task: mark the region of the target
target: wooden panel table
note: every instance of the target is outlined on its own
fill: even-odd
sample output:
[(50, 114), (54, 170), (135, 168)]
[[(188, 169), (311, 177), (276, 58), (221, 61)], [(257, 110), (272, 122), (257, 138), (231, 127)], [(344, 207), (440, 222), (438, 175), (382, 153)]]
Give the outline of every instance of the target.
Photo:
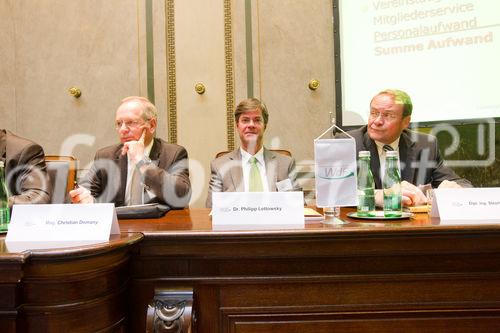
[(194, 329), (198, 332), (302, 332), (500, 332), (500, 226), (480, 223), (466, 226), (448, 226), (428, 218), (427, 214), (418, 214), (412, 219), (388, 223), (354, 221), (346, 217), (347, 209), (342, 210), (342, 219), (351, 222), (345, 225), (307, 224), (304, 228), (291, 230), (266, 230), (218, 231), (212, 229), (207, 209), (170, 211), (162, 219), (119, 221), (123, 232), (141, 232), (144, 236), (132, 261), (129, 307), (131, 332), (145, 332), (147, 307), (158, 293), (178, 289), (192, 289), (194, 293)]
[(129, 268), (129, 260), (134, 247), (143, 237), (140, 233), (129, 234), (123, 233), (111, 237), (109, 242), (88, 246), (83, 246), (61, 249), (33, 250), (16, 253), (9, 252), (4, 241), (4, 237), (0, 238), (0, 332), (126, 332), (128, 282), (130, 277)]
[[(176, 332), (176, 325), (194, 324), (192, 332), (233, 332), (237, 333), (290, 332), (498, 332), (500, 325), (500, 226), (477, 221), (474, 225), (450, 226), (428, 218), (427, 214), (418, 214), (412, 219), (388, 223), (354, 221), (345, 216), (349, 209), (343, 209), (341, 218), (349, 224), (332, 225), (315, 222), (306, 224), (304, 228), (289, 230), (247, 230), (213, 231), (207, 209), (172, 211), (160, 219), (120, 221), (122, 234), (106, 243), (76, 248), (29, 251), (11, 254), (0, 237), (0, 332), (144, 332), (156, 328), (158, 332)], [(175, 323), (161, 321), (176, 317)], [(189, 311), (192, 297), (193, 313)], [(170, 304), (181, 304), (177, 309)]]

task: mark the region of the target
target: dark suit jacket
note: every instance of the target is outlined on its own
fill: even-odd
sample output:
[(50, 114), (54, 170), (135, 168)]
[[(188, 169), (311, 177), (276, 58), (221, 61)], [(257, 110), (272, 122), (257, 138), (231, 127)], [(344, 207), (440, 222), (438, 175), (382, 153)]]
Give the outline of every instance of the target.
[[(168, 143), (155, 137), (149, 158), (154, 162), (145, 170), (142, 179), (146, 190), (145, 195), (145, 203), (162, 203), (174, 208), (182, 208), (188, 206), (191, 194), (188, 165), (188, 153), (182, 146)], [(127, 155), (121, 155), (123, 144), (119, 144), (100, 149), (96, 154), (93, 164), (81, 185), (89, 189), (97, 202), (113, 203), (117, 206), (125, 206), (125, 195), (127, 176)], [(149, 197), (148, 192), (154, 193)]]
[[(216, 159), (211, 162), (211, 175), (206, 203), (206, 207), (212, 207), (212, 192), (243, 192), (244, 188), (243, 171), (241, 165), (241, 152), (239, 147), (231, 152)], [(277, 190), (276, 183), (290, 178), (294, 190), (301, 190), (296, 182), (295, 164), (294, 159), (288, 156), (270, 151), (264, 148), (264, 158), (269, 190), (274, 192)]]
[(9, 208), (14, 204), (50, 203), (50, 185), (46, 170), (44, 151), (41, 146), (29, 140), (20, 137), (6, 130), (0, 130), (0, 157), (4, 161), (7, 184), (11, 196), (9, 198)]
[[(432, 187), (438, 187), (441, 182), (445, 180), (454, 181), (464, 187), (472, 187), (472, 185), (468, 180), (461, 178), (451, 169), (445, 166), (439, 151), (436, 138), (430, 135), (419, 133), (405, 129), (400, 136), (399, 147), (399, 154), (401, 169), (401, 178), (415, 185), (432, 184)], [(380, 176), (380, 165), (377, 147), (375, 142), (370, 138), (367, 132), (367, 126), (364, 126), (359, 129), (347, 132), (356, 140), (356, 151), (367, 150), (371, 152), (371, 167), (375, 180), (376, 188), (381, 189), (382, 187)]]

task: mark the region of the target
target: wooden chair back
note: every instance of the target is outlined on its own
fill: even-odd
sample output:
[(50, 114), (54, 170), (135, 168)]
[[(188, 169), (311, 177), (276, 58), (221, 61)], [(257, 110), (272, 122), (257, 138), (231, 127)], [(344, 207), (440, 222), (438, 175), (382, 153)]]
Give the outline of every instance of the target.
[(77, 176), (77, 160), (72, 156), (46, 155), (45, 160), (47, 167), (47, 171), (51, 182), (52, 190), (52, 203), (63, 203), (67, 202), (68, 197), (68, 192), (72, 190)]

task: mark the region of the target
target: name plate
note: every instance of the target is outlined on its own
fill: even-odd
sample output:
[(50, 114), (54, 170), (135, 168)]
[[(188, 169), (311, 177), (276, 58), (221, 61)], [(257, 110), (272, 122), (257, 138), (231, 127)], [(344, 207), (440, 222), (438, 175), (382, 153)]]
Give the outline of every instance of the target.
[(111, 234), (120, 234), (114, 204), (107, 204), (80, 204), (76, 205), (64, 204), (14, 205), (6, 239), (6, 244), (9, 250), (13, 252), (31, 249), (41, 249), (92, 244), (108, 241)]
[(451, 188), (449, 189), (435, 189), (433, 199), (431, 213), (431, 217), (438, 217), (442, 220), (474, 221), (478, 223), (500, 223), (500, 188)]
[(303, 192), (213, 192), (212, 225), (213, 229), (261, 229), (304, 228), (304, 203)]

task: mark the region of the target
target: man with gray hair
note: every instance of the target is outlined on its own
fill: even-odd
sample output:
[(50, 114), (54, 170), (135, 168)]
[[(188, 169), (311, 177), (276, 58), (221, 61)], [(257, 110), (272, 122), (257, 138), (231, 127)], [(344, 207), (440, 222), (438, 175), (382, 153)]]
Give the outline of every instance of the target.
[(157, 109), (147, 98), (133, 96), (123, 99), (116, 112), (115, 125), (121, 143), (100, 149), (96, 154), (94, 162), (88, 173), (81, 183), (80, 187), (70, 192), (71, 202), (76, 203), (111, 202), (118, 206), (125, 206), (149, 203), (162, 203), (174, 208), (182, 208), (188, 205), (191, 193), (188, 166), (188, 155), (186, 149), (176, 144), (170, 144), (154, 136), (157, 124)]

